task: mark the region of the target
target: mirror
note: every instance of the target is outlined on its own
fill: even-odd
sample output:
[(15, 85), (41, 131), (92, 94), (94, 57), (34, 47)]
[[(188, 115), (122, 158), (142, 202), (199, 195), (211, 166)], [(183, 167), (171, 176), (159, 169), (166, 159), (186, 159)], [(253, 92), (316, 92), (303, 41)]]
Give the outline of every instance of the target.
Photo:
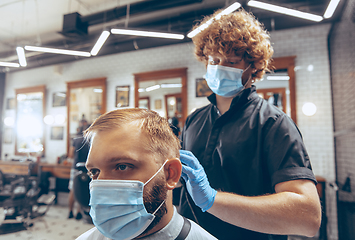
[(257, 93), (262, 97), (286, 113), (297, 124), (296, 108), (295, 75), (294, 69), (295, 67), (294, 59), (295, 61), (295, 56), (288, 57), (274, 58), (272, 64), (275, 70), (271, 73), (264, 74), (263, 80), (256, 83), (255, 84), (257, 88)]
[(98, 78), (94, 79), (83, 80), (79, 81), (67, 82), (67, 114), (68, 118), (67, 123), (67, 152), (69, 152), (69, 148), (71, 144), (71, 140), (79, 134), (81, 134), (79, 130), (81, 122), (81, 120), (86, 120), (90, 125), (97, 117), (106, 112), (106, 78)]
[(141, 97), (140, 96), (139, 101), (138, 107), (141, 108), (150, 109), (150, 98), (148, 97)]
[(175, 115), (178, 120), (180, 129), (182, 129), (187, 116), (187, 68), (180, 68), (178, 69), (172, 69), (150, 72), (134, 74), (135, 82), (135, 107), (147, 108), (156, 111), (163, 117), (166, 117), (171, 124)]
[(178, 120), (181, 127), (182, 125), (181, 120), (182, 104), (182, 100), (181, 93), (177, 93), (175, 94), (171, 94), (165, 95), (165, 106), (167, 106), (165, 110), (166, 110), (166, 115), (168, 119), (173, 119), (174, 115)]
[(16, 131), (15, 140), (15, 155), (27, 155), (44, 156), (44, 145), (45, 140), (44, 125), (43, 120), (45, 113), (44, 114), (45, 106), (45, 87), (43, 84), (42, 86), (25, 88), (15, 90), (16, 94), (16, 124), (15, 133)]

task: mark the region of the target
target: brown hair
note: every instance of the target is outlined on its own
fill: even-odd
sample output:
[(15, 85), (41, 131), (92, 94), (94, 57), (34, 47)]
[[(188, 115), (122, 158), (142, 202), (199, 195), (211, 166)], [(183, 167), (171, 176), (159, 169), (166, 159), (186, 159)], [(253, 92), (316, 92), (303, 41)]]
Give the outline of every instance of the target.
[(118, 128), (127, 127), (131, 127), (133, 132), (142, 130), (142, 133), (147, 137), (148, 141), (142, 141), (142, 144), (145, 144), (146, 149), (150, 151), (154, 154), (157, 154), (161, 156), (163, 160), (173, 158), (179, 158), (180, 141), (174, 134), (171, 129), (167, 120), (154, 111), (136, 108), (129, 108), (125, 109), (119, 109), (108, 112), (98, 117), (84, 133), (86, 140), (90, 141), (92, 137), (96, 132), (105, 131), (111, 131)]
[[(270, 36), (259, 21), (256, 20), (254, 16), (243, 9), (239, 9), (238, 11), (227, 15), (223, 15), (220, 19), (214, 19), (210, 25), (191, 39), (195, 45), (195, 54), (198, 60), (205, 63), (207, 65), (209, 55), (213, 53), (218, 53), (225, 57), (234, 56), (232, 55), (240, 56), (257, 71), (251, 75), (253, 80), (261, 79), (265, 72), (266, 71), (270, 71), (270, 63), (273, 53), (273, 49), (270, 42)], [(221, 9), (213, 14), (204, 18), (202, 22), (194, 27), (194, 30), (211, 19), (221, 12)]]

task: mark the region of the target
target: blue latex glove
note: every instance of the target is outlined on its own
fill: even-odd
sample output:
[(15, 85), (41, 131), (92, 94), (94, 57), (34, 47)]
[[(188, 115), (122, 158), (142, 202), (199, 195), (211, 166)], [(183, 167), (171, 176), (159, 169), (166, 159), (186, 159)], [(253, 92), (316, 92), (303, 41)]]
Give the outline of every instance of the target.
[(203, 213), (204, 212), (211, 208), (214, 202), (217, 191), (211, 187), (204, 169), (192, 152), (184, 150), (180, 150), (180, 159), (183, 164), (182, 167), (182, 172), (181, 176), (182, 176), (186, 183), (187, 190), (192, 198), (195, 204), (202, 209)]

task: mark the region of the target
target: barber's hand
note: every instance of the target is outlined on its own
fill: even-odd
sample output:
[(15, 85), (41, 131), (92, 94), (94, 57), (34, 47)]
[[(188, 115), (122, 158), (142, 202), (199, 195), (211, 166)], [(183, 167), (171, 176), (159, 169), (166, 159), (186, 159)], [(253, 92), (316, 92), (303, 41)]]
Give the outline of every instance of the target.
[(208, 181), (207, 176), (202, 166), (199, 162), (197, 158), (189, 151), (184, 150), (180, 150), (180, 159), (183, 164), (182, 167), (182, 173), (181, 175), (185, 181), (187, 189), (193, 200), (196, 205), (201, 208), (203, 212), (204, 212), (211, 208), (214, 202), (217, 191), (212, 188), (211, 187)]

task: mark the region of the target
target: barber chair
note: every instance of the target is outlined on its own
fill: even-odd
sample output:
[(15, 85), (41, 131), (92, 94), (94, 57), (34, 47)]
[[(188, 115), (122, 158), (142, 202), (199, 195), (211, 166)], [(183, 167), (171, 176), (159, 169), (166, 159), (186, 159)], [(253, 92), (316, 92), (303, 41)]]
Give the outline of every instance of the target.
[(83, 220), (88, 223), (92, 223), (92, 220), (89, 214), (90, 208), (89, 204), (90, 198), (89, 184), (91, 180), (92, 179), (88, 176), (86, 167), (84, 162), (80, 162), (76, 164), (76, 168), (78, 171), (76, 175), (74, 177), (73, 183), (74, 197), (75, 199), (79, 204), (83, 213)]
[(33, 226), (34, 219), (44, 216), (54, 201), (55, 196), (52, 194), (43, 194), (49, 190), (42, 187), (47, 185), (46, 183), (42, 183), (40, 175), (36, 176), (32, 175), (31, 166), (28, 175), (4, 174), (0, 171), (0, 234), (4, 234), (27, 229), (29, 227)]

